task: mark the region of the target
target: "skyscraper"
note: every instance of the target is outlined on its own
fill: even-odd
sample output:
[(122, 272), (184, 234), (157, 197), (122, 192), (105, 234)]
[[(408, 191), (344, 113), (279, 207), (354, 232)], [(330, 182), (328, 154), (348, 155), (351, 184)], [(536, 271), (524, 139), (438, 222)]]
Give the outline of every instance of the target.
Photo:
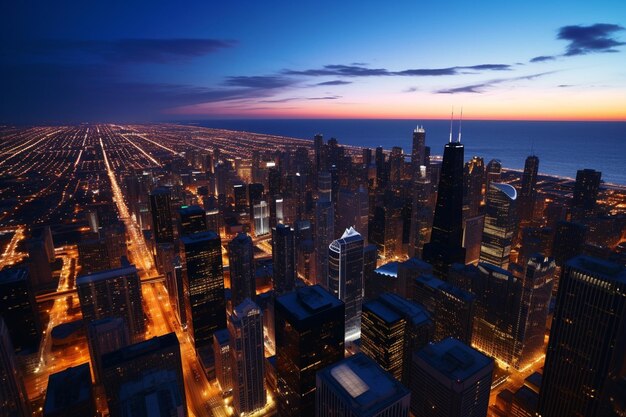
[(412, 165), (412, 177), (415, 182), (420, 174), (420, 167), (428, 165), (428, 161), (426, 160), (425, 137), (426, 135), (425, 130), (422, 126), (418, 126), (413, 130), (412, 143), (411, 163)]
[(244, 233), (239, 233), (228, 245), (228, 252), (230, 275), (231, 299), (233, 307), (239, 305), (246, 298), (255, 299), (256, 293), (255, 272), (254, 249), (251, 237)]
[(494, 360), (453, 338), (448, 338), (437, 343), (431, 344), (414, 354), (413, 359), (413, 371), (411, 379), (411, 411), (415, 417), (464, 417), (468, 416), (485, 417), (487, 412), (494, 365)]
[(295, 285), (296, 269), (295, 246), (295, 232), (291, 227), (283, 224), (278, 224), (272, 231), (272, 246), (274, 291), (278, 294), (283, 294), (293, 290)]
[(543, 351), (547, 320), (554, 280), (555, 264), (553, 259), (536, 254), (528, 260), (525, 271), (520, 317), (520, 338), (523, 342), (520, 361), (522, 365), (535, 360)]
[(410, 394), (408, 389), (368, 357), (359, 353), (327, 367), (319, 371), (316, 376), (316, 417), (348, 416), (353, 417), (404, 417), (408, 416), (410, 405)]
[(27, 392), (24, 385), (23, 380), (17, 365), (13, 345), (10, 338), (8, 329), (2, 317), (0, 317), (0, 404), (2, 407), (1, 415), (8, 417), (30, 417), (30, 413)]
[(576, 212), (577, 218), (581, 218), (592, 213), (595, 208), (597, 198), (601, 179), (601, 172), (590, 169), (577, 170), (576, 181), (574, 188), (574, 193), (572, 203), (572, 207)]
[(432, 205), (429, 203), (431, 195), (431, 185), (426, 166), (421, 165), (414, 177), (414, 185), (412, 205), (411, 220), (409, 238), (408, 253), (410, 257), (421, 257), (422, 253), (423, 247), (430, 239), (431, 229), (433, 217)]
[(232, 359), (230, 349), (230, 334), (228, 329), (221, 329), (213, 333), (213, 350), (215, 357), (215, 365), (216, 377), (222, 394), (227, 394), (233, 391)]
[(390, 181), (393, 186), (399, 186), (402, 178), (402, 171), (404, 162), (403, 159), (403, 152), (401, 147), (395, 146), (392, 149), (389, 159), (389, 175)]
[(519, 199), (520, 200), (519, 215), (520, 221), (525, 222), (532, 220), (533, 216), (537, 191), (536, 189), (539, 160), (538, 156), (532, 155), (526, 158), (524, 170), (522, 177), (521, 189)]
[(487, 194), (487, 202), (480, 256), (480, 261), (492, 264), (504, 269), (508, 268), (513, 237), (516, 230), (516, 207), (517, 193), (515, 188), (508, 184), (491, 182)]
[(316, 277), (315, 282), (325, 287), (327, 286), (328, 268), (328, 245), (332, 242), (334, 234), (334, 209), (331, 200), (321, 199), (316, 204), (315, 237), (315, 247), (316, 269), (315, 273)]
[(247, 297), (243, 302), (235, 307), (228, 323), (233, 381), (234, 406), (236, 414), (251, 413), (264, 407), (266, 403), (266, 393), (264, 385), (264, 347), (262, 314), (260, 308)]
[(464, 167), (464, 204), (467, 208), (468, 212), (466, 217), (469, 218), (477, 216), (481, 213), (481, 208), (483, 200), (483, 187), (485, 183), (485, 168), (483, 158), (474, 155), (471, 160), (466, 163)]
[(87, 326), (87, 338), (91, 361), (95, 377), (95, 381), (97, 384), (101, 383), (102, 377), (102, 356), (107, 353), (117, 350), (131, 343), (128, 326), (123, 318), (119, 317), (111, 317), (93, 321)]
[(283, 416), (295, 416), (311, 417), (315, 415), (315, 376), (317, 371), (344, 358), (345, 312), (344, 303), (318, 285), (301, 288), (278, 297), (275, 301), (276, 367), (278, 388), (277, 403), (278, 415)]
[(215, 331), (226, 327), (226, 311), (221, 246), (220, 237), (214, 232), (208, 231), (189, 235), (181, 238), (183, 248), (184, 286), (186, 315), (190, 334), (196, 348), (212, 345), (212, 336)]
[(431, 340), (434, 333), (434, 326), (429, 314), (422, 306), (392, 293), (384, 293), (377, 298), (363, 304), (361, 332), (361, 351), (373, 360), (385, 370), (392, 374), (394, 378), (408, 386), (410, 376), (411, 358), (414, 351), (423, 347)]
[(624, 366), (626, 359), (626, 270), (623, 266), (595, 258), (584, 256), (579, 256), (567, 261), (560, 280), (541, 386), (539, 412), (544, 417), (578, 416), (593, 417), (601, 415), (600, 409), (609, 404), (608, 388), (612, 381), (624, 377)]
[(32, 288), (29, 281), (28, 269), (19, 267), (10, 267), (0, 270), (0, 316), (4, 318), (12, 344), (16, 352), (29, 352), (36, 351), (39, 345), (41, 338), (41, 324), (39, 318)]
[(462, 245), (462, 220), (464, 148), (460, 142), (450, 142), (445, 145), (436, 205), (430, 242), (423, 246), (423, 259), (433, 265), (435, 276), (445, 277), (451, 264), (456, 262), (465, 263), (465, 251)]
[(96, 410), (95, 397), (92, 388), (90, 368), (89, 363), (84, 363), (77, 366), (68, 368), (63, 371), (49, 375), (43, 410), (43, 417), (94, 417), (97, 415)]
[(556, 224), (552, 254), (555, 260), (556, 266), (563, 267), (568, 260), (582, 254), (587, 232), (587, 227), (582, 224), (564, 221), (558, 221)]
[(493, 182), (500, 183), (501, 179), (502, 165), (500, 161), (496, 159), (492, 159), (486, 166), (486, 189), (489, 190), (489, 185)]
[(152, 217), (152, 228), (154, 235), (155, 243), (170, 243), (174, 241), (173, 217), (171, 207), (171, 194), (169, 189), (165, 187), (159, 187), (154, 189), (150, 195), (150, 209)]
[(136, 267), (132, 265), (126, 265), (119, 268), (81, 276), (76, 279), (77, 288), (83, 319), (87, 324), (95, 320), (112, 317), (123, 317), (133, 339), (138, 340), (144, 331), (145, 325), (142, 303), (142, 296), (140, 282)]
[(109, 411), (111, 417), (119, 417), (129, 415), (147, 417), (155, 415), (187, 417), (187, 408), (179, 343), (175, 333), (170, 333), (134, 344), (104, 355), (102, 359), (103, 369), (103, 380)]
[(328, 290), (345, 303), (345, 320), (346, 340), (350, 341), (359, 337), (360, 332), (361, 310), (363, 298), (363, 252), (364, 242), (362, 236), (351, 227), (344, 232), (341, 238), (334, 241), (329, 245), (328, 252), (329, 261)]
[(207, 230), (207, 223), (206, 214), (203, 208), (197, 205), (190, 206), (183, 206), (178, 210), (179, 218), (179, 230), (180, 236), (182, 236), (198, 232), (202, 232)]

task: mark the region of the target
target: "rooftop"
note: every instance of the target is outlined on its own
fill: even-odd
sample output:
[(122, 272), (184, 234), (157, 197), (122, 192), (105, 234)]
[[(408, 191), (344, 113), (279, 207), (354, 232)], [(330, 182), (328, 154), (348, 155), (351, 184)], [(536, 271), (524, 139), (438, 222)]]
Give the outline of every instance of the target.
[(138, 357), (149, 355), (167, 348), (179, 348), (179, 343), (176, 334), (172, 332), (161, 336), (156, 337), (124, 347), (120, 349), (102, 356), (103, 367), (107, 367), (130, 361)]
[(409, 395), (409, 390), (372, 360), (362, 353), (358, 353), (321, 370), (317, 374), (319, 379), (324, 381), (332, 390), (348, 401), (356, 415), (374, 415), (381, 410)]
[(26, 268), (18, 267), (10, 267), (12, 268), (7, 268), (0, 270), (0, 284), (13, 283), (13, 282), (26, 281), (28, 275), (28, 271)]
[(85, 363), (74, 367), (70, 367), (63, 371), (53, 374), (49, 376), (44, 407), (44, 414), (58, 412), (75, 404), (81, 403), (89, 400), (92, 396), (91, 385), (91, 376), (89, 363)]
[(398, 274), (398, 267), (399, 263), (395, 261), (393, 261), (385, 264), (375, 269), (375, 273), (395, 278), (397, 278)]
[(393, 293), (383, 293), (378, 298), (364, 303), (363, 308), (368, 309), (388, 323), (392, 323), (397, 321), (404, 317), (415, 325), (430, 321), (430, 317), (426, 310), (421, 306), (398, 295)]
[(137, 269), (133, 264), (128, 266), (123, 266), (119, 268), (108, 270), (80, 276), (76, 280), (76, 285), (79, 286), (88, 283), (95, 282), (118, 277), (132, 275), (137, 275)]
[(490, 187), (491, 186), (499, 190), (505, 194), (508, 198), (512, 200), (516, 200), (517, 196), (517, 192), (515, 188), (515, 187), (505, 183), (490, 183)]
[(600, 277), (606, 281), (618, 283), (626, 283), (626, 268), (616, 263), (589, 256), (581, 255), (567, 261), (566, 265), (572, 267), (596, 277)]
[(280, 304), (296, 318), (302, 320), (313, 316), (319, 312), (342, 305), (342, 301), (335, 297), (319, 285), (300, 287), (295, 291), (282, 295), (276, 299), (276, 303)]
[(210, 240), (215, 239), (219, 239), (219, 236), (215, 232), (211, 231), (203, 231), (194, 233), (181, 237), (181, 240), (183, 244), (187, 245), (202, 241)]
[(466, 301), (470, 301), (474, 299), (475, 295), (467, 291), (441, 280), (430, 274), (423, 274), (415, 279), (416, 282), (421, 283), (431, 288), (451, 294), (460, 299)]
[(452, 338), (448, 338), (436, 343), (432, 343), (416, 353), (417, 356), (449, 380), (455, 381), (460, 383), (487, 367), (493, 367), (494, 360), (456, 339)]

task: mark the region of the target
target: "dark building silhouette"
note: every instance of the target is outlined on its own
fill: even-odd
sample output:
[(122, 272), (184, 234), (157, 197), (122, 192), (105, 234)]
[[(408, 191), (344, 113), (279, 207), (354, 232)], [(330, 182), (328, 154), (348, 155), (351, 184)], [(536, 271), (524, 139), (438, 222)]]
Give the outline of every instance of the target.
[(17, 267), (11, 267), (0, 270), (0, 316), (3, 317), (7, 326), (11, 341), (16, 352), (30, 352), (34, 351), (38, 348), (41, 338), (41, 325), (32, 287), (29, 277), (29, 272), (27, 268)]
[(500, 161), (496, 159), (492, 159), (486, 166), (486, 188), (488, 191), (490, 183), (494, 182), (498, 183), (501, 182), (502, 165)]
[(524, 171), (522, 175), (521, 189), (519, 195), (519, 217), (520, 221), (525, 222), (532, 221), (537, 193), (536, 184), (537, 186), (537, 178), (539, 163), (539, 158), (533, 155), (527, 157), (525, 162)]
[(623, 266), (595, 258), (584, 256), (578, 256), (566, 262), (560, 280), (541, 386), (539, 412), (544, 417), (579, 416), (592, 417), (609, 414), (601, 408), (608, 406), (612, 382), (624, 377), (624, 365), (626, 361), (626, 270)]
[(156, 243), (172, 243), (174, 239), (173, 216), (171, 206), (171, 194), (169, 189), (165, 187), (159, 187), (154, 189), (150, 195), (150, 208), (152, 219), (152, 227), (154, 238)]
[[(175, 333), (170, 333), (131, 345), (104, 355), (102, 359), (103, 367), (103, 379), (109, 411), (111, 417), (120, 417), (129, 415), (147, 417), (155, 415), (166, 416), (174, 415), (183, 417), (187, 416), (187, 405), (185, 393), (179, 343)], [(146, 404), (151, 404), (154, 409), (148, 409)]]
[(178, 210), (179, 218), (179, 231), (181, 236), (192, 234), (198, 232), (202, 232), (207, 230), (207, 220), (205, 210), (201, 207), (197, 205), (190, 206), (183, 206)]
[(450, 337), (454, 337), (468, 344), (471, 342), (473, 330), (472, 326), (475, 313), (475, 296), (469, 292), (453, 286), (431, 275), (424, 274), (415, 279), (413, 300), (425, 307), (430, 314), (435, 326), (434, 340), (438, 341)]
[(274, 290), (277, 295), (286, 293), (293, 290), (295, 286), (296, 268), (295, 245), (295, 233), (292, 227), (282, 224), (278, 224), (272, 231), (272, 246)]
[(123, 318), (119, 317), (111, 317), (93, 321), (87, 326), (87, 338), (90, 355), (96, 383), (101, 383), (102, 377), (102, 356), (107, 353), (112, 352), (130, 344), (131, 340), (128, 326)]
[(556, 223), (556, 227), (552, 249), (552, 254), (558, 267), (562, 267), (570, 259), (582, 254), (586, 238), (587, 231), (587, 227), (583, 224), (564, 221), (560, 221)]
[(433, 218), (433, 214), (432, 207), (430, 203), (431, 193), (431, 185), (426, 166), (422, 165), (418, 169), (414, 177), (414, 186), (411, 213), (410, 230), (409, 234), (408, 255), (411, 257), (421, 257), (424, 244), (430, 241), (431, 230)]
[(226, 327), (226, 312), (221, 245), (220, 237), (214, 232), (208, 231), (189, 235), (181, 238), (183, 248), (184, 286), (185, 300), (186, 316), (190, 334), (194, 342), (196, 349), (212, 345), (212, 336), (215, 331)]
[(239, 305), (246, 298), (255, 299), (256, 295), (254, 249), (251, 237), (244, 233), (239, 233), (228, 245), (228, 252), (230, 276), (231, 298), (233, 307)]
[(462, 245), (462, 233), (463, 180), (464, 148), (460, 142), (450, 142), (445, 145), (441, 172), (438, 189), (437, 199), (430, 242), (423, 246), (423, 259), (433, 265), (434, 274), (440, 277), (445, 277), (451, 264), (456, 262), (465, 263), (465, 251)]
[(315, 415), (315, 396), (316, 372), (344, 358), (345, 311), (343, 302), (318, 285), (301, 288), (278, 297), (275, 302), (276, 373), (278, 386), (277, 409), (280, 416), (298, 416), (311, 417)]
[(428, 164), (425, 141), (426, 141), (426, 133), (424, 127), (418, 126), (413, 130), (412, 141), (412, 150), (411, 157), (412, 173), (412, 177), (414, 181), (417, 179), (420, 172), (420, 166), (427, 166)]
[(99, 319), (114, 317), (123, 317), (129, 329), (132, 338), (136, 340), (142, 335), (145, 327), (140, 280), (135, 265), (126, 265), (119, 268), (81, 276), (76, 279), (77, 288), (83, 319), (86, 324)]
[(27, 392), (24, 385), (23, 379), (17, 364), (13, 345), (10, 338), (9, 331), (2, 317), (0, 317), (0, 403), (2, 407), (0, 414), (7, 417), (27, 417), (31, 416)]
[(579, 218), (585, 217), (592, 213), (595, 208), (597, 198), (601, 179), (601, 172), (590, 169), (577, 170), (576, 180), (572, 202), (572, 207), (574, 211), (574, 215)]
[(465, 417), (469, 416), (486, 417), (489, 401), (489, 397), (494, 367), (494, 360), (453, 338), (449, 338), (429, 345), (413, 354), (413, 364), (411, 380), (411, 412), (416, 417)]
[(414, 351), (423, 347), (431, 341), (434, 333), (434, 326), (429, 314), (423, 307), (418, 304), (392, 293), (384, 293), (377, 298), (367, 302), (363, 306), (361, 332), (361, 351), (376, 362), (380, 366), (391, 374), (396, 380), (401, 381), (407, 386), (410, 378), (411, 358)]
[(483, 189), (485, 182), (485, 167), (483, 158), (474, 155), (471, 160), (466, 163), (464, 167), (464, 190), (463, 194), (464, 198), (464, 204), (467, 209), (466, 219), (480, 215), (483, 201)]
[(48, 382), (43, 410), (43, 417), (94, 417), (97, 415), (96, 410), (95, 399), (92, 387), (89, 363), (85, 363), (77, 366), (68, 368), (63, 371), (52, 374), (48, 377)]
[(355, 417), (405, 417), (409, 415), (410, 401), (410, 395), (409, 390), (372, 360), (363, 354), (359, 353), (327, 367), (318, 372), (316, 378), (316, 417), (350, 416)]

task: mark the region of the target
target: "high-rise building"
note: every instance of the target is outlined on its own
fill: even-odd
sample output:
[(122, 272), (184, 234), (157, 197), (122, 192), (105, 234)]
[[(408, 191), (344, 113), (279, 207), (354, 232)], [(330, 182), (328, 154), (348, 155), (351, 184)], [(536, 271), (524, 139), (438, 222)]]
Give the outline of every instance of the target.
[[(270, 233), (270, 208), (265, 200), (262, 200), (258, 202), (253, 204), (252, 207), (254, 227), (254, 232), (255, 236), (262, 236)], [(279, 202), (277, 198), (275, 201), (277, 205)]]
[(240, 183), (233, 185), (233, 192), (235, 203), (235, 211), (240, 213), (247, 211), (248, 207), (247, 193), (247, 188), (246, 184)]
[(431, 185), (426, 166), (421, 165), (414, 176), (414, 185), (409, 238), (408, 253), (410, 257), (421, 257), (423, 248), (426, 243), (430, 241), (430, 237), (433, 218), (433, 214), (432, 207), (430, 203), (431, 193)]
[(408, 389), (368, 357), (359, 353), (327, 367), (319, 371), (316, 376), (316, 417), (332, 417), (339, 416), (362, 417), (408, 417), (410, 405), (410, 393)]
[(255, 299), (256, 293), (255, 273), (254, 248), (251, 237), (244, 233), (239, 233), (228, 245), (228, 252), (230, 276), (231, 299), (233, 307), (239, 305), (246, 298)]
[(418, 126), (413, 130), (412, 143), (412, 152), (411, 156), (412, 172), (412, 177), (415, 182), (420, 174), (420, 166), (425, 166), (429, 163), (426, 159), (425, 138), (426, 135), (425, 130), (422, 126)]
[(179, 218), (179, 232), (180, 236), (188, 235), (193, 233), (207, 231), (207, 222), (205, 210), (201, 207), (197, 205), (193, 205), (191, 206), (183, 206), (178, 210)]
[(626, 361), (626, 270), (623, 266), (595, 258), (584, 256), (578, 256), (566, 262), (560, 280), (541, 385), (539, 409), (540, 415), (546, 417), (577, 416), (594, 417), (614, 414), (605, 414), (602, 408), (610, 404), (609, 387), (613, 381), (624, 377), (624, 365)]
[(523, 344), (522, 334), (519, 330), (522, 325), (520, 318), (521, 302), (523, 289), (521, 280), (508, 271), (491, 264), (479, 263), (480, 278), (472, 284), (472, 291), (476, 296), (476, 309), (472, 339), (472, 346), (510, 366), (519, 367), (521, 351)]
[(465, 264), (476, 264), (479, 262), (480, 256), (483, 233), (485, 217), (484, 215), (479, 215), (475, 217), (468, 217), (464, 220), (463, 237), (463, 246), (466, 252)]
[(146, 417), (187, 416), (187, 408), (179, 343), (175, 333), (170, 333), (131, 345), (104, 355), (102, 359), (103, 371), (103, 380), (109, 411), (111, 417), (134, 416)]
[(156, 243), (172, 243), (174, 240), (173, 218), (171, 206), (171, 194), (169, 189), (165, 187), (158, 187), (151, 192), (150, 197), (150, 209), (152, 217), (152, 227), (154, 238)]
[(465, 417), (469, 416), (486, 417), (488, 408), (490, 391), (494, 366), (494, 360), (453, 338), (448, 338), (437, 343), (431, 344), (414, 354), (413, 359), (413, 371), (411, 379), (411, 411), (415, 417)]
[(486, 166), (486, 189), (488, 192), (489, 187), (492, 182), (500, 183), (501, 181), (502, 165), (500, 161), (496, 159), (492, 159)]
[(346, 340), (350, 341), (358, 338), (360, 331), (360, 322), (363, 297), (363, 248), (364, 242), (362, 236), (351, 227), (344, 232), (341, 238), (334, 241), (329, 245), (328, 252), (329, 261), (328, 290), (345, 304), (346, 323), (345, 327), (346, 333)]
[(212, 345), (212, 336), (215, 331), (226, 327), (226, 312), (221, 245), (220, 237), (215, 232), (207, 231), (208, 232), (195, 233), (181, 238), (183, 249), (184, 286), (186, 315), (190, 334), (194, 342), (194, 347), (198, 348)]
[(389, 171), (385, 159), (385, 155), (382, 147), (377, 147), (375, 151), (376, 178), (376, 185), (377, 189), (384, 189), (387, 184), (389, 175)]
[(423, 259), (433, 265), (435, 275), (439, 277), (445, 277), (451, 264), (456, 262), (465, 263), (465, 251), (462, 245), (463, 168), (464, 160), (464, 146), (459, 142), (450, 142), (445, 145), (443, 160), (438, 189), (437, 199), (430, 242), (425, 245), (423, 251)]
[(111, 269), (119, 268), (121, 265), (119, 253), (110, 253), (111, 244), (103, 237), (99, 237), (95, 235), (82, 240), (77, 244), (78, 250), (80, 269), (81, 274), (88, 274)]
[(142, 304), (142, 297), (140, 281), (136, 267), (132, 265), (126, 265), (119, 268), (81, 276), (75, 279), (83, 317), (86, 324), (96, 320), (112, 317), (122, 317), (129, 329), (132, 338), (136, 340), (140, 338), (145, 328), (144, 314)]
[(487, 194), (487, 200), (480, 256), (480, 261), (494, 265), (504, 269), (508, 268), (511, 249), (513, 239), (516, 229), (516, 207), (517, 193), (515, 188), (508, 184), (491, 182)]
[(369, 197), (367, 189), (361, 186), (355, 191), (348, 189), (340, 189), (338, 194), (336, 223), (335, 224), (335, 230), (339, 231), (338, 235), (348, 228), (352, 227), (360, 232), (365, 240), (368, 235)]
[(300, 288), (275, 299), (275, 322), (277, 389), (277, 409), (280, 416), (295, 416), (311, 417), (315, 415), (315, 376), (317, 371), (344, 358), (345, 311), (343, 302), (318, 285)]
[(225, 396), (233, 390), (232, 360), (230, 349), (230, 335), (228, 329), (221, 329), (213, 333), (213, 350), (215, 357), (215, 367), (216, 377), (221, 391)]
[(580, 213), (578, 217), (583, 217), (592, 213), (595, 208), (597, 198), (601, 180), (601, 172), (590, 169), (577, 170), (576, 181), (574, 188), (574, 193), (572, 202), (572, 206), (574, 210)]
[(403, 152), (401, 147), (394, 146), (389, 157), (389, 175), (391, 184), (395, 186), (399, 186), (402, 178), (402, 172), (404, 163), (403, 156)]
[(272, 231), (273, 278), (274, 284), (274, 289), (277, 294), (283, 294), (293, 290), (295, 286), (296, 267), (295, 248), (295, 233), (292, 227), (282, 224), (278, 224)]
[(316, 202), (315, 239), (315, 282), (325, 287), (327, 286), (328, 268), (328, 246), (333, 241), (334, 231), (334, 210), (332, 201), (324, 199)]
[(112, 352), (128, 345), (131, 343), (128, 326), (123, 318), (119, 317), (111, 317), (93, 321), (87, 326), (87, 340), (96, 383), (101, 383), (102, 377), (102, 356), (107, 353)]
[(43, 417), (95, 417), (97, 414), (96, 409), (95, 398), (92, 387), (89, 362), (77, 366), (68, 368), (63, 371), (49, 375), (48, 382), (43, 409)]
[(2, 407), (0, 414), (7, 417), (30, 417), (28, 397), (21, 374), (17, 365), (13, 345), (10, 338), (9, 331), (2, 317), (0, 317), (0, 404)]
[(413, 300), (426, 308), (430, 314), (435, 326), (434, 340), (439, 341), (449, 337), (454, 337), (468, 344), (472, 341), (473, 323), (475, 312), (475, 296), (469, 292), (451, 285), (431, 275), (424, 274), (414, 280), (414, 287)]
[(0, 270), (0, 315), (5, 321), (12, 344), (16, 352), (32, 352), (37, 350), (41, 337), (41, 326), (36, 305), (33, 291), (30, 283), (28, 269), (19, 267), (11, 267)]
[(485, 183), (485, 167), (483, 158), (474, 155), (464, 166), (464, 204), (467, 208), (468, 212), (466, 218), (476, 217), (481, 214), (481, 211), (483, 199), (483, 187)]
[(264, 383), (264, 346), (262, 313), (260, 308), (248, 298), (235, 307), (228, 323), (233, 380), (234, 408), (237, 415), (254, 412), (264, 407), (266, 403), (266, 393)]
[(520, 365), (523, 365), (534, 361), (540, 355), (544, 353), (544, 341), (546, 330), (548, 314), (554, 280), (555, 264), (553, 259), (537, 254), (528, 259), (525, 271), (520, 317), (520, 338), (522, 342)]
[(522, 176), (521, 189), (519, 197), (519, 219), (523, 222), (527, 222), (533, 219), (534, 210), (537, 192), (536, 187), (539, 162), (539, 157), (532, 155), (526, 158), (524, 170)]
[(563, 267), (568, 260), (582, 254), (587, 232), (586, 226), (582, 224), (564, 221), (557, 221), (552, 250), (552, 254), (555, 260), (556, 266)]
[(361, 331), (361, 351), (372, 359), (385, 370), (389, 372), (394, 378), (408, 386), (410, 375), (411, 356), (414, 351), (423, 347), (431, 341), (434, 333), (434, 326), (429, 314), (422, 306), (392, 293), (385, 293), (377, 298), (363, 304)]

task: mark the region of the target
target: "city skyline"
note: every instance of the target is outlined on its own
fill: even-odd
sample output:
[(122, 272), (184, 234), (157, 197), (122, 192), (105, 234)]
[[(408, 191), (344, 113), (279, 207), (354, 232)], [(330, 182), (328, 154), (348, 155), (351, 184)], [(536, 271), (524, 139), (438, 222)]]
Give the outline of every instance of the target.
[(452, 105), (464, 106), (465, 119), (534, 120), (626, 120), (626, 77), (623, 71), (626, 21), (618, 19), (625, 6), (617, 1), (583, 4), (526, 2), (522, 5), (502, 5), (487, 1), (469, 7), (457, 1), (439, 5), (402, 2), (375, 8), (374, 4), (327, 3), (301, 4), (280, 3), (271, 8), (253, 3), (235, 5), (191, 3), (184, 7), (138, 3), (109, 5), (43, 4), (38, 7), (12, 3), (0, 19), (1, 88), (8, 98), (0, 104), (0, 123), (60, 123), (90, 121), (162, 121), (218, 118), (351, 118), (448, 119)]

